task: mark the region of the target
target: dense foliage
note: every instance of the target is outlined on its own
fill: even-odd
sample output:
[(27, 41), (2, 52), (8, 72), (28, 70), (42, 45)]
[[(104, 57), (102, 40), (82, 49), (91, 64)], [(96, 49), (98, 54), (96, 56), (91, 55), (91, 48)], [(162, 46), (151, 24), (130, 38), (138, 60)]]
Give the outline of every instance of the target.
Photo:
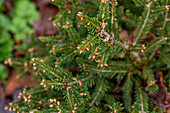
[(148, 94), (154, 94), (161, 90), (158, 84), (159, 80), (154, 78), (154, 73), (159, 72), (158, 76), (163, 76), (168, 85), (170, 81), (169, 71), (170, 65), (169, 36), (168, 31), (169, 23), (167, 22), (169, 7), (168, 0), (118, 0), (108, 0), (94, 1), (88, 0), (84, 3), (77, 0), (52, 0), (52, 3), (58, 6), (60, 11), (55, 17), (50, 18), (53, 23), (58, 26), (60, 32), (60, 36), (43, 37), (39, 37), (40, 40), (46, 44), (50, 54), (49, 56), (42, 58), (39, 57), (30, 59), (37, 76), (41, 79), (40, 85), (32, 89), (25, 87), (23, 93), (18, 96), (20, 98), (17, 102), (10, 103), (6, 109), (16, 112), (20, 111), (34, 113), (48, 113), (52, 112), (65, 113), (69, 112), (73, 113), (77, 112), (90, 113), (101, 113), (108, 112), (121, 113), (125, 112), (140, 113), (161, 113), (162, 111), (167, 111), (168, 108), (163, 106), (159, 107), (155, 107), (148, 98)]

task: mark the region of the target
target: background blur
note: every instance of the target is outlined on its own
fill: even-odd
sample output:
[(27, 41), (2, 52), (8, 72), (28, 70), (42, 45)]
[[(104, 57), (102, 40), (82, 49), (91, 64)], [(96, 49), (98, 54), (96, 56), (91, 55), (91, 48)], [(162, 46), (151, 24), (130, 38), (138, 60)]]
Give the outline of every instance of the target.
[[(10, 111), (5, 111), (4, 108), (10, 101), (16, 100), (18, 95), (22, 90), (25, 85), (27, 85), (30, 87), (34, 87), (38, 83), (33, 72), (30, 71), (32, 67), (31, 67), (29, 62), (31, 58), (37, 56), (35, 55), (41, 56), (46, 51), (41, 49), (42, 46), (38, 39), (39, 36), (49, 36), (58, 34), (57, 27), (53, 26), (52, 22), (49, 19), (49, 17), (54, 16), (59, 12), (57, 7), (51, 4), (49, 0), (0, 0), (0, 113), (10, 113)], [(19, 78), (22, 77), (22, 79)]]

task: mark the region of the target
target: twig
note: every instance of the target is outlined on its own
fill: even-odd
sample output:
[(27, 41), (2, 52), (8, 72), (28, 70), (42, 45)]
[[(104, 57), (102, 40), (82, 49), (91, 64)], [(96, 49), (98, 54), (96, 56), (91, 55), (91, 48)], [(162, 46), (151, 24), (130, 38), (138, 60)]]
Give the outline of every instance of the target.
[(131, 54), (135, 57), (138, 62), (142, 61), (141, 60), (141, 58), (137, 52), (130, 52), (130, 54)]
[(68, 99), (71, 109), (73, 109), (71, 100), (69, 92), (70, 87), (67, 87), (67, 95)]
[(144, 109), (143, 102), (143, 98), (141, 88), (139, 88), (140, 96), (141, 101), (141, 105), (142, 113), (144, 113)]
[(104, 29), (106, 25), (104, 22), (102, 25), (101, 35), (102, 34), (106, 36), (106, 41), (109, 41), (107, 40), (112, 39), (114, 41), (112, 42), (122, 47), (127, 50), (129, 49), (129, 46), (124, 44), (121, 42), (115, 39), (114, 38), (114, 33), (112, 37), (107, 33)]
[(158, 49), (158, 46), (151, 54), (148, 59), (148, 61), (152, 59)]
[[(118, 45), (127, 50), (131, 49), (130, 48), (129, 45), (126, 45), (119, 41), (115, 39), (114, 38), (114, 34), (112, 34), (112, 38), (104, 29), (107, 24), (105, 23), (103, 23), (102, 26), (101, 34), (105, 35), (106, 37), (106, 41), (109, 41), (111, 38), (113, 42), (114, 43)], [(130, 52), (130, 54), (131, 54), (135, 57), (138, 62), (142, 61), (141, 60), (141, 59), (138, 53), (136, 52)]]
[(89, 70), (92, 70), (100, 72), (109, 72), (122, 73), (127, 73), (127, 70), (121, 70), (123, 71), (115, 70), (105, 70), (97, 69), (89, 68)]
[(151, 46), (144, 52), (146, 52), (151, 49), (151, 48), (155, 46), (164, 40), (166, 39), (162, 38), (159, 40)]
[[(163, 30), (165, 28), (168, 16), (168, 12), (169, 10), (168, 6), (164, 6), (168, 9), (167, 10), (165, 16), (164, 24), (163, 25)], [(168, 0), (166, 0), (166, 5), (168, 4)]]
[(99, 89), (95, 97), (91, 103), (92, 106), (93, 104), (96, 100), (102, 90), (103, 86), (104, 79), (102, 79), (100, 88)]
[(159, 51), (156, 52), (161, 55), (170, 63), (170, 59), (161, 52)]
[(142, 32), (143, 32), (143, 30), (148, 20), (150, 13), (150, 7), (152, 2), (151, 2), (147, 5), (148, 9), (147, 15), (144, 21), (144, 24), (143, 24), (141, 29), (134, 43), (133, 44), (133, 45), (137, 45), (136, 44), (140, 37)]
[(74, 81), (75, 82), (68, 83), (68, 86), (81, 82), (82, 82), (91, 78), (92, 77), (94, 76), (92, 74), (91, 76), (84, 78), (83, 79)]
[(112, 91), (115, 92), (119, 87), (121, 80), (120, 78), (116, 86)]

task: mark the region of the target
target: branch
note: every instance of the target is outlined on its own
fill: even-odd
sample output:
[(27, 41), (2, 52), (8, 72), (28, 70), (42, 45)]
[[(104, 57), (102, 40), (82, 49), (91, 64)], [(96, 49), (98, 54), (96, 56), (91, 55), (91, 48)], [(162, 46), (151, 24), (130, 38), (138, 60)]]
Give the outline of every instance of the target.
[(148, 61), (152, 59), (158, 49), (158, 47), (155, 48), (155, 49), (151, 54), (148, 59)]
[(165, 6), (167, 10), (165, 16), (164, 24), (163, 25), (163, 30), (165, 28), (166, 24), (167, 20), (168, 21), (167, 17), (168, 19), (168, 14), (169, 8), (167, 4), (168, 4), (168, 0), (166, 0), (166, 6)]
[(75, 82), (68, 83), (68, 86), (81, 82), (82, 82), (91, 78), (92, 77), (94, 76), (92, 74), (91, 76), (84, 78), (83, 79), (74, 81)]
[(129, 49), (129, 46), (124, 44), (121, 42), (115, 39), (114, 38), (114, 33), (112, 37), (107, 33), (104, 29), (107, 24), (105, 23), (103, 23), (102, 26), (101, 34), (105, 35), (106, 37), (106, 39), (104, 40), (109, 41), (111, 38), (113, 42), (114, 43), (118, 45), (127, 50)]
[(163, 37), (164, 38), (162, 38), (152, 45), (144, 52), (146, 52), (152, 48), (153, 47), (157, 45), (161, 42), (167, 39)]
[(144, 113), (144, 109), (143, 102), (143, 98), (141, 88), (139, 88), (140, 95), (141, 105), (142, 113)]
[(142, 33), (145, 26), (149, 17), (150, 13), (150, 7), (152, 2), (151, 2), (147, 5), (145, 5), (149, 8), (148, 9), (147, 15), (144, 21), (144, 24), (143, 24), (141, 29), (134, 43), (133, 44), (133, 45), (137, 45), (136, 44), (141, 35), (141, 33)]
[(102, 90), (103, 86), (104, 79), (102, 79), (100, 88), (99, 89), (97, 94), (91, 103), (92, 106), (93, 104), (96, 100)]
[(67, 87), (67, 94), (68, 100), (72, 111), (72, 109), (73, 109), (70, 96), (69, 91), (70, 87)]
[(89, 68), (87, 69), (99, 72), (109, 72), (122, 73), (127, 73), (129, 71), (125, 70), (120, 71), (118, 70), (104, 70), (91, 68)]
[(135, 57), (138, 62), (142, 61), (141, 60), (141, 58), (137, 52), (130, 52), (130, 54), (131, 54)]
[[(104, 29), (107, 24), (108, 23), (103, 23), (102, 26), (101, 34), (105, 35), (106, 37), (106, 39), (104, 40), (109, 41), (111, 38), (113, 42), (114, 43), (118, 45), (127, 50), (131, 49), (130, 48), (129, 45), (126, 45), (119, 41), (115, 39), (114, 38), (114, 32), (112, 36), (112, 38)], [(138, 53), (136, 52), (130, 52), (130, 54), (131, 54), (135, 57), (138, 62), (142, 61), (141, 60), (141, 59)]]

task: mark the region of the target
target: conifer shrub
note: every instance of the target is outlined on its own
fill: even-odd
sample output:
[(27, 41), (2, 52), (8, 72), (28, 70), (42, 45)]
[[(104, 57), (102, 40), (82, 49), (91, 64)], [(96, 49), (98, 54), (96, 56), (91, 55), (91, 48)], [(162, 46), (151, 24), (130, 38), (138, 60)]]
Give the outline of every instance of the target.
[[(168, 14), (169, 10), (168, 0), (107, 0), (96, 1), (87, 0), (84, 2), (76, 0), (52, 0), (52, 3), (59, 7), (60, 12), (54, 17), (50, 18), (54, 25), (58, 26), (61, 35), (46, 37), (38, 37), (42, 42), (47, 45), (50, 54), (46, 57), (37, 57), (31, 59), (32, 66), (38, 78), (41, 80), (40, 85), (32, 89), (25, 87), (23, 93), (19, 94), (19, 100), (10, 104), (4, 109), (13, 110), (14, 112), (45, 113), (81, 113), (103, 113), (107, 112), (116, 113), (159, 113), (168, 111), (170, 105), (169, 96), (169, 87), (166, 88), (170, 82), (169, 70), (170, 66), (169, 44), (170, 40), (169, 39), (170, 35), (168, 31), (169, 23), (169, 18)], [(166, 86), (163, 84), (165, 80)]]

